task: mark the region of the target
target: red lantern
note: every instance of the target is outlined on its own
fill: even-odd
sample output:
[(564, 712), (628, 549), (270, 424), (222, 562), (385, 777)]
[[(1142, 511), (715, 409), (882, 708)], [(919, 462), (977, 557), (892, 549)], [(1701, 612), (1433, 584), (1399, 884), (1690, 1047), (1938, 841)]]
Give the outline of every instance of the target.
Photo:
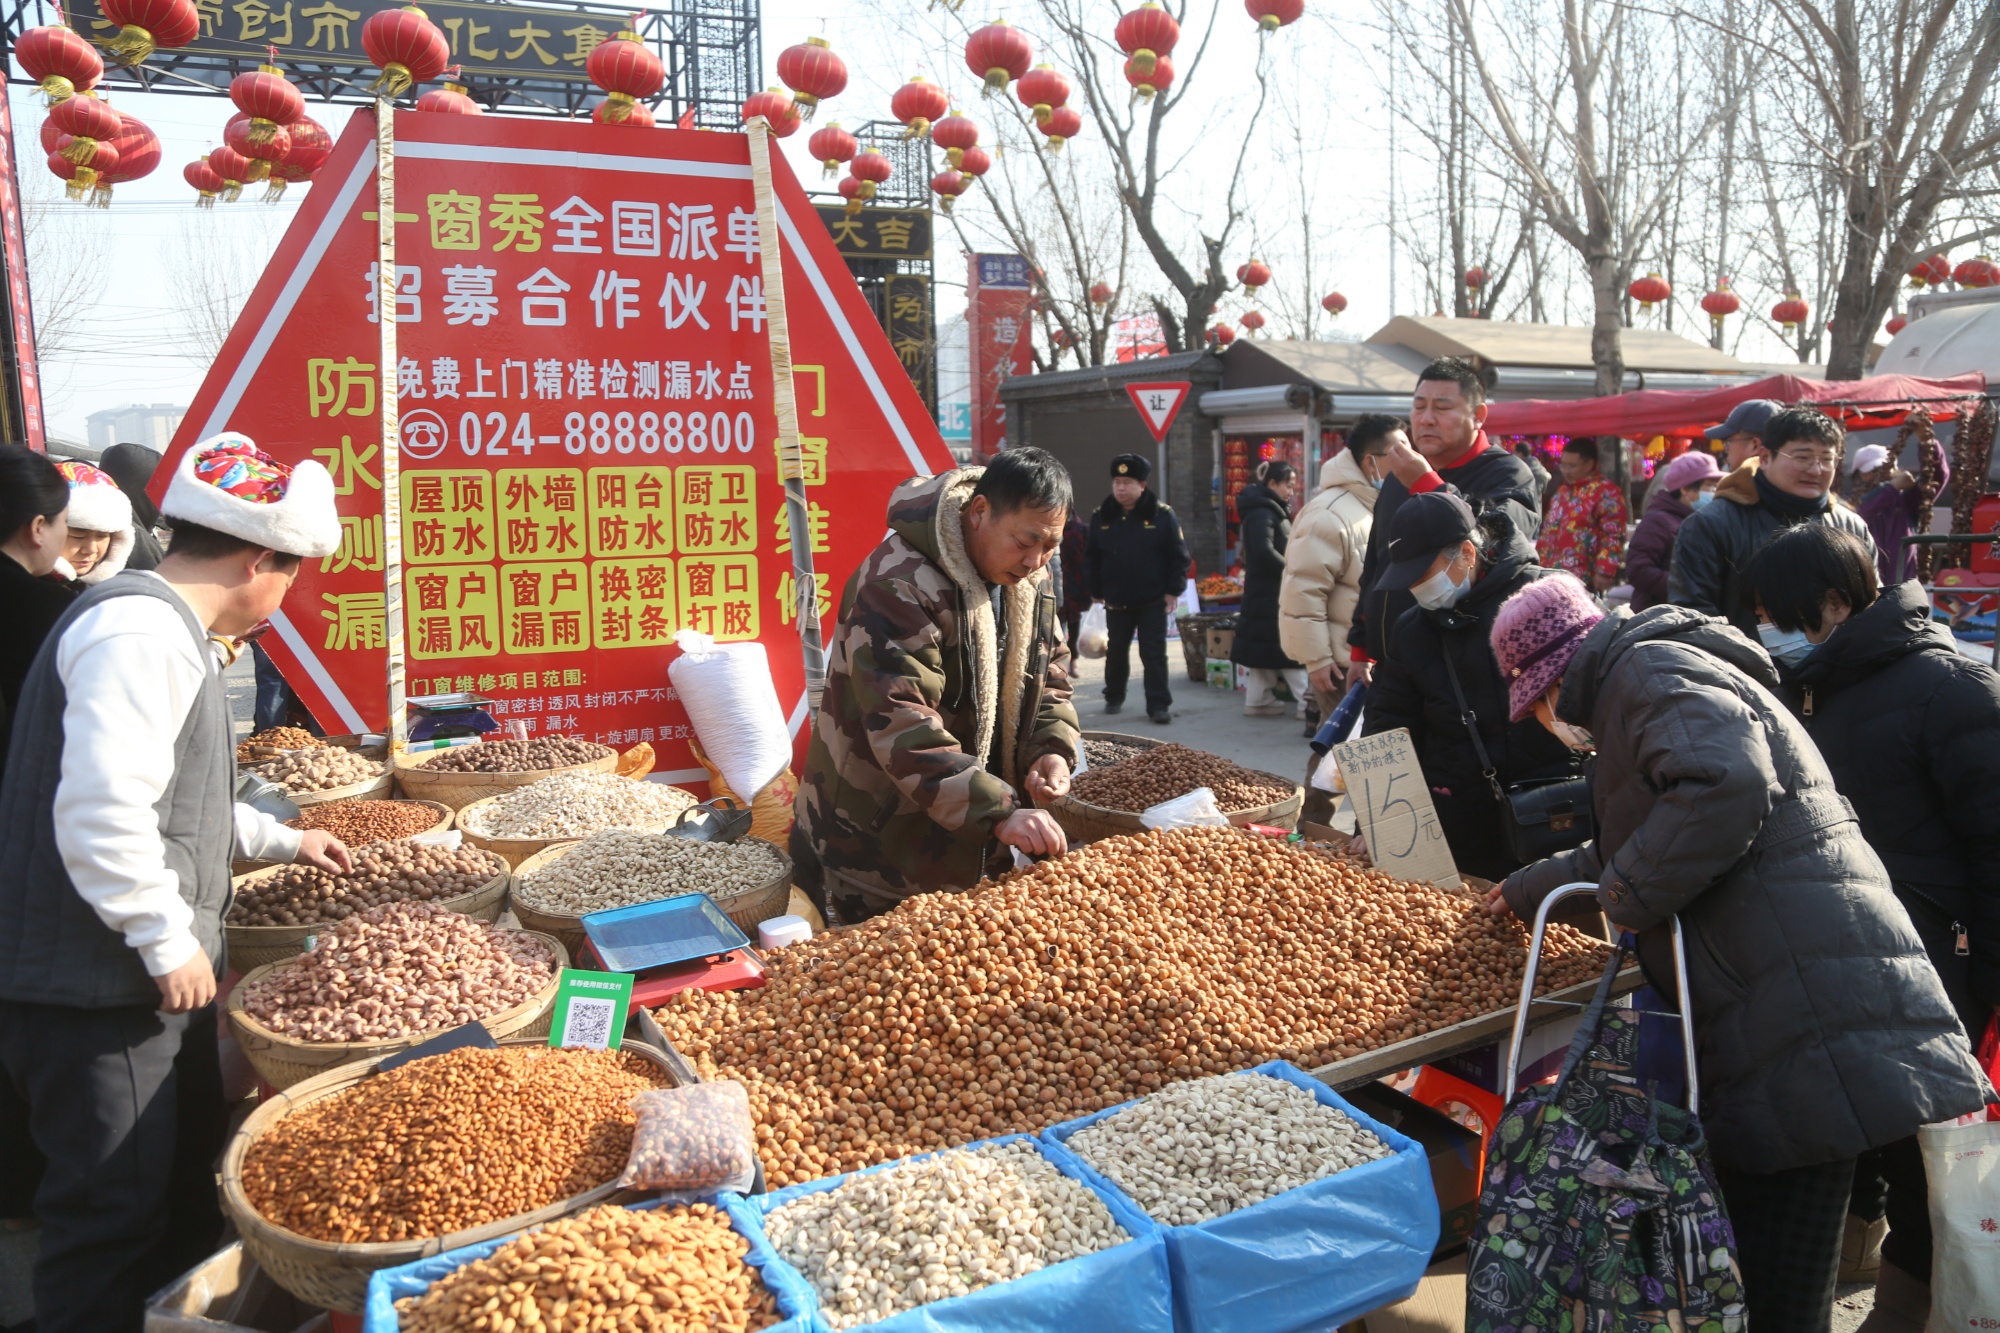
[[(648, 129), (655, 128), (656, 121), (652, 111), (643, 103), (627, 105), (613, 102), (607, 99), (593, 107), (592, 118), (596, 124)], [(622, 119), (612, 120), (613, 112), (623, 112)]]
[(1050, 331), (1049, 340), (1051, 347), (1059, 351), (1065, 350), (1072, 345), (1074, 340), (1069, 332), (1065, 329), (1059, 327)]
[(240, 179), (247, 183), (268, 178), (274, 165), (284, 161), (291, 149), (289, 131), (282, 127), (276, 127), (275, 137), (260, 141), (252, 137), (253, 126), (249, 118), (240, 113), (226, 124), (224, 134), (225, 144), (250, 161), (250, 174)]
[[(471, 97), (467, 86), (457, 82), (447, 81), (439, 88), (428, 90), (418, 97), (415, 104), (416, 110), (430, 113), (478, 116), (483, 114), (483, 108)], [(454, 71), (446, 71), (447, 77)]]
[(1129, 56), (1128, 67), (1143, 75), (1151, 73), (1157, 57), (1171, 55), (1180, 35), (1178, 23), (1167, 11), (1151, 0), (1121, 16), (1115, 30), (1115, 38), (1120, 49)]
[(94, 161), (92, 165), (98, 167), (98, 178), (91, 202), (98, 207), (108, 207), (111, 201), (113, 185), (145, 178), (156, 169), (162, 157), (162, 147), (157, 134), (134, 116), (126, 114), (121, 117), (121, 127), (118, 135), (110, 143), (118, 155), (116, 163), (108, 167)]
[(930, 182), (930, 187), (940, 198), (943, 212), (947, 215), (951, 214), (954, 200), (968, 188), (969, 180), (956, 169), (949, 169), (935, 175)]
[(47, 160), (52, 172), (67, 182), (66, 193), (70, 199), (82, 199), (87, 192), (96, 187), (102, 173), (115, 170), (120, 162), (115, 143), (106, 141), (98, 144), (89, 165), (77, 164), (60, 152), (52, 153)]
[(1254, 259), (1238, 268), (1236, 275), (1240, 283), (1249, 291), (1253, 293), (1260, 287), (1268, 283), (1271, 277), (1271, 271), (1262, 261)]
[(400, 96), (416, 85), (436, 79), (451, 62), (450, 48), (442, 31), (419, 7), (412, 5), (403, 8), (377, 11), (363, 24), (361, 39), (365, 55), (383, 72), (373, 86), (392, 98)]
[(862, 204), (861, 191), (867, 183), (852, 176), (847, 176), (842, 178), (838, 184), (838, 191), (846, 201), (843, 212), (847, 216), (854, 216), (861, 210)]
[(68, 138), (62, 149), (63, 155), (80, 165), (89, 164), (99, 143), (113, 140), (120, 133), (120, 115), (93, 93), (82, 93), (51, 105), (45, 126)]
[(1033, 51), (1027, 36), (1002, 20), (996, 20), (974, 33), (967, 43), (965, 57), (968, 68), (983, 80), (988, 93), (1005, 89), (1008, 83), (1025, 75), (1033, 62)]
[(838, 123), (831, 123), (813, 133), (808, 142), (808, 149), (812, 156), (822, 164), (825, 176), (830, 178), (837, 174), (842, 164), (852, 159), (858, 149), (858, 143), (854, 135), (840, 127)]
[(1940, 285), (1950, 277), (1952, 268), (1948, 257), (1942, 253), (1936, 253), (1927, 260), (1928, 271), (1927, 276), (1932, 285)]
[[(330, 133), (321, 125), (309, 117), (303, 116), (287, 128), (290, 139), (290, 149), (282, 162), (273, 168), (273, 179), (294, 183), (311, 180), (330, 156), (334, 146)], [(282, 191), (274, 185), (273, 199)]]
[(1348, 307), (1348, 299), (1342, 294), (1336, 291), (1328, 294), (1321, 301), (1322, 308), (1330, 314), (1336, 317)]
[(1047, 123), (1040, 128), (1046, 136), (1046, 147), (1053, 152), (1059, 152), (1064, 142), (1080, 133), (1083, 127), (1082, 115), (1072, 107), (1061, 107), (1053, 110)]
[(1208, 339), (1212, 346), (1225, 346), (1234, 341), (1236, 335), (1233, 329), (1225, 324), (1219, 324), (1208, 330)]
[(1240, 321), (1243, 327), (1254, 334), (1263, 328), (1265, 323), (1265, 318), (1259, 311), (1251, 310), (1241, 316)]
[(29, 29), (14, 43), (14, 55), (26, 73), (38, 83), (52, 106), (78, 92), (93, 88), (103, 75), (103, 61), (87, 40), (65, 26), (58, 24)]
[(1471, 291), (1478, 292), (1486, 285), (1489, 279), (1489, 273), (1482, 267), (1474, 266), (1466, 270), (1464, 274), (1464, 284)]
[(1906, 272), (1913, 288), (1923, 288), (1930, 282), (1930, 262), (1926, 259), (1920, 259)]
[(977, 146), (980, 133), (977, 125), (955, 109), (951, 114), (936, 123), (931, 130), (932, 141), (945, 150), (951, 164), (955, 169), (961, 164), (965, 150)]
[(1899, 314), (1892, 317), (1885, 326), (1886, 331), (1892, 338), (1908, 325), (1908, 319), (1904, 316)]
[(1108, 284), (1101, 281), (1092, 285), (1089, 291), (1089, 299), (1095, 304), (1102, 306), (1110, 303), (1115, 297), (1115, 290)]
[(1632, 282), (1628, 288), (1628, 295), (1639, 302), (1642, 312), (1650, 312), (1654, 305), (1668, 300), (1671, 295), (1671, 286), (1657, 273), (1650, 273)]
[(1700, 306), (1710, 317), (1713, 331), (1719, 336), (1725, 318), (1737, 312), (1741, 305), (1740, 299), (1730, 290), (1727, 278), (1719, 278), (1716, 288), (1701, 297)]
[(192, 0), (101, 0), (100, 8), (105, 18), (120, 28), (119, 33), (104, 44), (123, 64), (129, 66), (141, 63), (156, 49), (173, 49), (185, 46), (201, 33), (200, 15)]
[(226, 144), (212, 150), (207, 159), (209, 166), (224, 183), (224, 191), (221, 197), (224, 202), (233, 202), (240, 198), (243, 184), (251, 176), (252, 162)]
[(215, 172), (205, 159), (199, 158), (183, 167), (184, 180), (198, 192), (197, 208), (212, 209), (215, 203), (216, 195), (226, 188), (226, 183)]
[(776, 68), (779, 78), (792, 90), (794, 104), (799, 108), (804, 119), (810, 120), (820, 101), (836, 96), (846, 88), (849, 73), (842, 59), (831, 51), (829, 43), (821, 37), (809, 37), (802, 43), (787, 48), (777, 57)]
[(787, 138), (803, 124), (800, 114), (794, 105), (790, 93), (773, 86), (762, 93), (752, 94), (743, 105), (742, 118), (745, 125), (755, 116), (764, 116), (769, 124), (771, 132), (777, 138)]
[(1959, 263), (1953, 271), (1953, 279), (1963, 288), (1977, 289), (1993, 286), (2000, 275), (2000, 268), (1989, 257), (1982, 255)]
[(1787, 332), (1807, 321), (1809, 315), (1809, 305), (1796, 293), (1790, 293), (1785, 300), (1778, 303), (1771, 309), (1771, 318), (1782, 325)]
[[(849, 165), (850, 177), (858, 185), (850, 200), (850, 213), (858, 208), (856, 201), (865, 201), (875, 198), (878, 186), (890, 178), (893, 168), (888, 158), (878, 150), (871, 147), (860, 150)], [(842, 193), (847, 193), (844, 187)]]
[(1124, 71), (1127, 80), (1135, 89), (1135, 100), (1146, 100), (1170, 87), (1175, 77), (1174, 67), (1170, 59), (1162, 53), (1153, 61), (1150, 69), (1142, 71), (1138, 68), (1138, 58), (1134, 57), (1126, 63)]
[(1064, 105), (1071, 93), (1070, 82), (1051, 66), (1045, 63), (1035, 67), (1019, 80), (1016, 92), (1023, 105), (1029, 107), (1038, 125), (1045, 124), (1053, 110)]
[(921, 137), (928, 133), (933, 122), (943, 117), (949, 109), (949, 99), (942, 88), (918, 74), (896, 91), (891, 100), (891, 116), (906, 126), (905, 138)]
[(1303, 14), (1304, 0), (1245, 0), (1247, 13), (1257, 21), (1261, 32), (1268, 33), (1295, 22)]
[(230, 83), (229, 94), (236, 107), (250, 117), (249, 137), (256, 142), (268, 142), (279, 127), (288, 126), (304, 114), (304, 100), (298, 89), (288, 81), (277, 66), (266, 64), (253, 71), (239, 75)]
[[(664, 85), (664, 69), (658, 56), (641, 42), (634, 31), (627, 29), (593, 47), (587, 59), (587, 71), (593, 83), (607, 93), (606, 123), (616, 123), (626, 119), (631, 107), (658, 94)], [(778, 118), (772, 117), (774, 130)]]
[(992, 162), (991, 156), (982, 148), (974, 146), (964, 151), (959, 166), (962, 173), (971, 178), (981, 178), (990, 169)]

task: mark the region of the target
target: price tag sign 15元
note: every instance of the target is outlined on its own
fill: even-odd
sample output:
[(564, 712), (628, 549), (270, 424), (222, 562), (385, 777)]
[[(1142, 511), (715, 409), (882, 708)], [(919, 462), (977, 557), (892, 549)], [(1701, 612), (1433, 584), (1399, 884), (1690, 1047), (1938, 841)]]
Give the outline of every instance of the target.
[(1332, 749), (1347, 791), (1356, 804), (1356, 817), (1375, 867), (1392, 876), (1450, 890), (1462, 883), (1440, 825), (1407, 729), (1400, 728), (1338, 744)]
[(558, 990), (552, 1013), (548, 1044), (553, 1047), (578, 1047), (619, 1050), (634, 982), (632, 975), (563, 968), (560, 975)]

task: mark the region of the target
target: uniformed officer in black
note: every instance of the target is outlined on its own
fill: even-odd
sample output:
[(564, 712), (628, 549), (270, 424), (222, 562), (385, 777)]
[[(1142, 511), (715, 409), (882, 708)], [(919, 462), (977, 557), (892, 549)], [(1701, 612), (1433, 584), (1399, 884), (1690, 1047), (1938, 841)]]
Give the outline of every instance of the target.
[(1137, 633), (1148, 717), (1156, 723), (1168, 723), (1172, 717), (1165, 637), (1167, 616), (1185, 586), (1190, 559), (1176, 514), (1146, 486), (1152, 466), (1137, 454), (1121, 454), (1111, 462), (1112, 492), (1091, 518), (1085, 561), (1086, 585), (1092, 597), (1106, 606), (1109, 644), (1105, 670), (1105, 712), (1116, 713), (1122, 708), (1129, 678), (1129, 646)]

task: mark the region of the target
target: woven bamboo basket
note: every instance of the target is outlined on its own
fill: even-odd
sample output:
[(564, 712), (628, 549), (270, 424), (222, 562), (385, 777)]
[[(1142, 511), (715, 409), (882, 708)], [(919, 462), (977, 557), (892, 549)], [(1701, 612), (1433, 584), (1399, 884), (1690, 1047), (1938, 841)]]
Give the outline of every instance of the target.
[[(618, 1187), (611, 1182), (536, 1210), (449, 1235), (410, 1241), (342, 1244), (311, 1239), (267, 1221), (250, 1205), (242, 1180), (244, 1158), (251, 1145), (289, 1112), (341, 1093), (373, 1075), (375, 1060), (332, 1069), (266, 1098), (236, 1132), (225, 1151), (221, 1168), (222, 1201), (247, 1250), (280, 1286), (303, 1301), (344, 1314), (359, 1315), (364, 1309), (369, 1278), (373, 1272), (522, 1230), (579, 1212), (620, 1195)], [(622, 1048), (660, 1068), (671, 1086), (675, 1074), (664, 1053), (642, 1042), (631, 1042)], [(507, 1045), (540, 1045), (538, 1040), (516, 1038)]]
[(389, 796), (392, 780), (385, 767), (380, 776), (363, 782), (351, 783), (318, 791), (301, 793), (286, 792), (294, 804), (302, 808), (341, 800), (361, 798), (369, 799)]
[[(319, 922), (295, 926), (241, 926), (224, 924), (229, 966), (239, 972), (291, 958), (304, 950), (306, 940), (324, 930), (331, 923)], [(471, 894), (436, 902), (441, 907), (489, 922), (497, 920), (504, 909), (512, 875), (503, 871)], [(285, 867), (275, 867), (234, 878), (233, 888), (239, 889), (247, 882), (279, 873)]]
[(1081, 740), (1112, 743), (1146, 749), (1155, 748), (1171, 742), (1156, 737), (1102, 730), (1088, 730), (1080, 733)]
[[(331, 1069), (364, 1061), (374, 1062), (443, 1034), (443, 1029), (395, 1039), (330, 1043), (307, 1042), (275, 1032), (244, 1010), (243, 995), (247, 986), (285, 968), (295, 966), (304, 955), (255, 968), (232, 989), (225, 1012), (239, 1046), (264, 1082), (279, 1091)], [(550, 982), (522, 1003), (480, 1020), (494, 1039), (547, 1037), (562, 968), (568, 966), (572, 955), (558, 938), (529, 930), (547, 943), (554, 955)]]
[[(1139, 813), (1113, 810), (1085, 802), (1070, 795), (1052, 799), (1045, 807), (1063, 829), (1073, 843), (1082, 843), (1146, 830)], [(1292, 794), (1283, 801), (1239, 811), (1225, 811), (1225, 816), (1232, 825), (1264, 824), (1289, 830), (1295, 827), (1303, 804), (1304, 789), (1291, 779), (1255, 770), (1257, 777), (1292, 787)]]
[[(455, 816), (453, 811), (434, 801), (419, 801), (397, 800), (397, 804), (407, 804), (428, 807), (437, 817), (429, 829), (419, 830), (419, 834), (448, 830), (452, 826)], [(232, 863), (232, 876), (241, 877), (262, 869), (267, 869), (283, 863), (254, 860), (239, 860)]]
[[(529, 859), (543, 851), (562, 843), (576, 841), (574, 837), (542, 839), (522, 838), (492, 838), (476, 832), (472, 826), (481, 816), (474, 811), (479, 811), (499, 797), (486, 797), (462, 807), (457, 813), (456, 826), (467, 843), (502, 856), (516, 871)], [(692, 803), (698, 800), (692, 793), (676, 787)], [(664, 826), (658, 829), (648, 829), (643, 831), (664, 832)]]
[[(580, 954), (587, 938), (580, 916), (550, 913), (522, 900), (520, 884), (536, 871), (548, 866), (576, 847), (581, 840), (554, 844), (522, 862), (516, 869), (516, 882), (511, 901), (514, 914), (525, 928), (555, 936), (569, 947), (573, 955)], [(784, 848), (777, 849), (784, 858), (783, 866), (767, 880), (732, 894), (709, 893), (720, 908), (753, 938), (760, 922), (785, 914), (789, 900), (793, 865)]]
[(395, 763), (394, 777), (401, 794), (407, 797), (437, 801), (456, 811), (477, 801), (506, 793), (553, 775), (571, 772), (616, 772), (618, 753), (607, 746), (602, 757), (584, 763), (556, 768), (500, 772), (441, 772), (428, 770), (422, 764), (437, 755), (452, 753), (448, 750), (399, 757)]

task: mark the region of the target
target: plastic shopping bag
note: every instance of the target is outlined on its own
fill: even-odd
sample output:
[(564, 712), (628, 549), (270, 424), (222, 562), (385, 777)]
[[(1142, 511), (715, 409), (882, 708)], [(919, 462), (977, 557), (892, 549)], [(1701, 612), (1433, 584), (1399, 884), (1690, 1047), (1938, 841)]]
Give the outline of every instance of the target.
[[(1994, 1220), (2000, 1217), (2000, 1112), (1990, 1105), (1986, 1110), (1919, 1130), (1919, 1139), (1929, 1184), (1929, 1206), (1933, 1235), (1932, 1300), (1927, 1333), (1960, 1333), (1964, 1330), (2000, 1328), (2000, 1224)], [(1991, 1078), (2000, 1078), (2000, 1017), (1991, 1020), (1979, 1049), (1980, 1062)]]
[(1108, 625), (1105, 608), (1101, 603), (1093, 603), (1083, 614), (1080, 623), (1076, 652), (1081, 657), (1095, 659), (1104, 658), (1108, 652)]
[(1228, 823), (1211, 789), (1204, 785), (1181, 796), (1152, 806), (1141, 813), (1142, 824), (1149, 829), (1165, 829), (1202, 826), (1226, 827)]
[(635, 1094), (631, 1102), (638, 1116), (626, 1169), (617, 1182), (620, 1188), (675, 1191), (748, 1190), (755, 1180), (757, 1164), (753, 1119), (745, 1088), (735, 1080), (720, 1080), (681, 1087), (649, 1090)]

